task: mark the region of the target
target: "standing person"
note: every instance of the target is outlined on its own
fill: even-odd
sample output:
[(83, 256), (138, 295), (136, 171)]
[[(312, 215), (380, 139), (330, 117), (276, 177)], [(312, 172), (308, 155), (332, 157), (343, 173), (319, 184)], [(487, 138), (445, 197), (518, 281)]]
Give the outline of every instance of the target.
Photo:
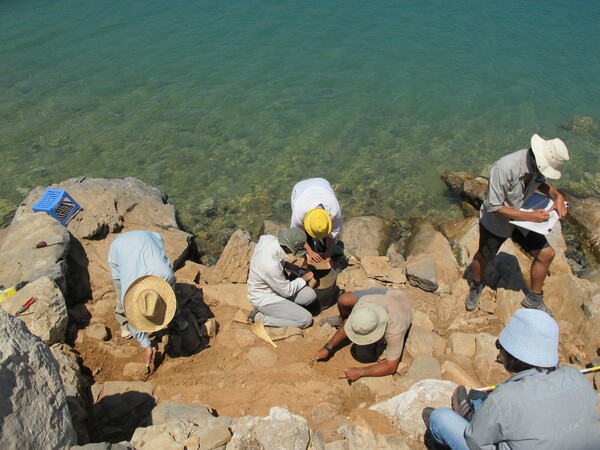
[[(275, 327), (283, 327), (292, 326), (300, 328), (307, 328), (313, 323), (312, 314), (304, 308), (316, 300), (316, 292), (306, 284), (313, 278), (313, 271), (305, 272), (299, 267), (285, 260), (287, 253), (296, 256), (304, 256), (306, 252), (303, 247), (306, 242), (306, 233), (300, 229), (293, 227), (286, 231), (278, 230), (277, 236), (267, 235), (261, 236), (253, 252), (250, 263), (247, 285), (248, 289), (248, 297), (254, 309), (248, 316), (250, 320), (263, 323), (268, 326)], [(283, 272), (287, 269), (301, 276), (291, 281), (287, 279)]]
[[(170, 261), (166, 256), (162, 237), (158, 233), (142, 230), (137, 230), (124, 233), (116, 238), (111, 245), (108, 258), (108, 264), (111, 270), (117, 299), (114, 314), (121, 327), (121, 336), (128, 339), (134, 337), (143, 349), (147, 367), (153, 361), (154, 353), (148, 333), (156, 332), (168, 326), (177, 313), (176, 297), (173, 288), (176, 280)], [(177, 320), (176, 324), (181, 331), (187, 327), (186, 320)]]
[(559, 327), (554, 319), (542, 311), (518, 309), (500, 334), (496, 344), (499, 350), (499, 356), (506, 370), (515, 375), (502, 383), (484, 399), (478, 399), (473, 411), (463, 407), (460, 414), (448, 408), (424, 408), (423, 418), (434, 440), (455, 450), (495, 449), (544, 450), (581, 450), (600, 449), (600, 434), (598, 426), (597, 398), (592, 386), (577, 369), (570, 367), (557, 367), (558, 357)]
[(316, 240), (325, 239), (324, 246), (325, 259), (331, 262), (331, 256), (335, 240), (342, 228), (342, 213), (334, 192), (328, 181), (322, 178), (312, 178), (298, 182), (294, 187), (291, 196), (292, 217), (290, 226), (299, 228), (305, 231), (312, 239), (304, 245), (309, 259), (318, 263), (323, 259), (316, 250), (317, 246)]
[[(487, 195), (480, 209), (480, 229), (479, 248), (471, 264), (472, 280), (465, 304), (468, 311), (475, 310), (483, 287), (483, 277), (488, 263), (493, 259), (503, 242), (509, 237), (533, 256), (530, 272), (531, 287), (522, 302), (523, 307), (537, 309), (553, 315), (549, 308), (545, 305), (543, 295), (543, 284), (555, 252), (543, 235), (515, 227), (509, 220), (520, 220), (540, 223), (548, 220), (550, 211), (555, 210), (561, 219), (568, 215), (563, 196), (545, 178), (559, 179), (561, 175), (561, 167), (569, 158), (567, 147), (560, 139), (545, 140), (536, 134), (531, 137), (531, 147), (504, 156), (493, 164), (490, 174)], [(530, 211), (519, 211), (526, 201), (537, 190), (550, 197), (555, 202), (549, 212), (541, 209)]]
[(379, 355), (378, 343), (385, 344), (385, 359), (367, 367), (355, 367), (345, 369), (346, 378), (350, 381), (355, 381), (363, 377), (376, 377), (390, 375), (396, 372), (403, 352), (405, 336), (412, 323), (412, 308), (409, 300), (401, 290), (388, 290), (384, 288), (372, 288), (364, 290), (344, 293), (338, 298), (338, 308), (341, 316), (332, 317), (333, 321), (327, 321), (339, 329), (326, 344), (316, 352), (315, 361), (327, 360), (333, 353), (335, 348), (347, 337), (357, 346), (357, 354), (366, 359), (376, 360)]

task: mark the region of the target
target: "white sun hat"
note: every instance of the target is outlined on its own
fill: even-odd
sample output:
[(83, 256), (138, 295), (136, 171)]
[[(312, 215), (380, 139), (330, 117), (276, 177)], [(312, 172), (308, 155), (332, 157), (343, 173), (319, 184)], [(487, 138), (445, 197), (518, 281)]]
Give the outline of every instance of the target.
[(388, 321), (388, 314), (385, 308), (376, 304), (364, 302), (358, 302), (354, 307), (344, 326), (344, 329), (348, 337), (353, 343), (361, 345), (367, 345), (376, 342), (383, 337)]
[(563, 141), (558, 138), (549, 140), (545, 140), (537, 134), (534, 134), (531, 139), (531, 148), (534, 154), (539, 171), (547, 178), (552, 179), (559, 179), (561, 176), (561, 168), (564, 163), (569, 160), (569, 155), (568, 150)]

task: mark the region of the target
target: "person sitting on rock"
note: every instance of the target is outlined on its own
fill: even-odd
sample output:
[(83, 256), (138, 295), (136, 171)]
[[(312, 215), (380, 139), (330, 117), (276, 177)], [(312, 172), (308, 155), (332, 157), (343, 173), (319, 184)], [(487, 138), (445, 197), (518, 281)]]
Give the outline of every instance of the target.
[[(162, 237), (158, 233), (142, 230), (125, 232), (114, 240), (109, 250), (108, 263), (111, 271), (117, 299), (114, 314), (121, 327), (121, 336), (128, 339), (134, 336), (144, 350), (146, 364), (148, 368), (155, 357), (148, 333), (156, 332), (168, 326), (178, 312), (176, 298), (173, 288), (176, 280), (170, 261), (166, 256)], [(179, 330), (184, 330), (188, 324), (184, 319), (176, 319), (175, 324)]]
[(559, 328), (555, 320), (540, 310), (517, 310), (500, 334), (496, 344), (499, 350), (499, 357), (506, 370), (516, 374), (499, 385), (487, 397), (476, 391), (467, 392), (463, 386), (459, 386), (453, 396), (453, 408), (424, 408), (423, 418), (434, 441), (456, 450), (481, 449), (558, 449), (583, 450), (600, 448), (600, 436), (598, 425), (597, 398), (591, 385), (577, 369), (570, 367), (558, 367), (558, 352)]
[[(283, 327), (292, 326), (300, 328), (307, 328), (313, 323), (312, 314), (304, 308), (316, 300), (316, 292), (306, 284), (313, 278), (313, 272), (309, 271), (305, 272), (299, 267), (286, 260), (287, 253), (302, 257), (306, 254), (304, 247), (306, 240), (306, 233), (298, 228), (293, 227), (285, 231), (279, 230), (275, 236), (269, 235), (261, 236), (253, 252), (250, 263), (247, 285), (249, 300), (254, 308), (248, 317), (251, 321), (262, 322), (267, 326), (276, 327)], [(299, 276), (292, 280), (287, 279), (283, 270), (287, 270)]]
[(310, 261), (319, 262), (323, 259), (317, 250), (324, 252), (326, 258), (330, 263), (335, 240), (342, 228), (342, 213), (334, 192), (328, 181), (322, 178), (312, 178), (298, 182), (294, 187), (291, 196), (292, 217), (290, 226), (299, 228), (305, 231), (310, 237), (304, 247)]
[[(559, 179), (561, 175), (560, 168), (569, 158), (567, 147), (560, 139), (545, 140), (534, 133), (529, 149), (520, 150), (505, 156), (495, 162), (491, 169), (486, 198), (480, 209), (479, 248), (471, 263), (472, 279), (469, 292), (465, 300), (466, 310), (471, 311), (476, 308), (483, 288), (483, 278), (487, 265), (495, 256), (504, 241), (509, 237), (534, 257), (531, 266), (531, 287), (522, 302), (523, 307), (538, 309), (552, 315), (543, 298), (543, 284), (550, 265), (556, 253), (543, 234), (521, 229), (512, 224), (511, 220), (527, 221), (540, 223), (548, 220), (553, 209), (561, 219), (568, 215), (563, 196), (546, 179)], [(527, 211), (520, 209), (536, 190), (550, 197), (554, 202), (550, 210), (538, 209)]]
[(357, 360), (371, 361), (376, 360), (382, 353), (384, 346), (378, 344), (385, 344), (385, 356), (383, 360), (367, 367), (356, 367), (344, 369), (346, 377), (350, 382), (355, 381), (362, 377), (374, 377), (390, 375), (396, 372), (403, 352), (405, 337), (412, 323), (412, 308), (409, 300), (404, 293), (399, 290), (389, 290), (382, 288), (371, 288), (369, 289), (343, 293), (338, 299), (338, 309), (341, 314), (321, 321), (329, 323), (338, 329), (326, 345), (317, 351), (315, 357), (316, 361), (327, 360), (333, 353), (335, 348), (347, 337), (356, 345)]

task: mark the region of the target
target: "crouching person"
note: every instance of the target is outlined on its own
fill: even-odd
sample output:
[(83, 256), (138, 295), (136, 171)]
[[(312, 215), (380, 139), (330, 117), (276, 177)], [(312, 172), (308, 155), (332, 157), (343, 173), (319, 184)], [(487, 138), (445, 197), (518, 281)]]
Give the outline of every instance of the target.
[(453, 396), (453, 408), (424, 408), (423, 418), (435, 442), (449, 447), (454, 450), (495, 449), (564, 449), (577, 450), (600, 449), (600, 434), (598, 426), (597, 399), (591, 385), (577, 369), (570, 367), (558, 367), (558, 352), (559, 328), (554, 319), (541, 310), (517, 310), (501, 333), (496, 344), (499, 350), (499, 357), (507, 371), (516, 374), (500, 384), (486, 397), (475, 391), (467, 392), (463, 386), (459, 386)]
[[(291, 326), (301, 328), (308, 328), (313, 323), (312, 314), (304, 308), (316, 300), (316, 292), (306, 284), (314, 277), (312, 271), (304, 272), (302, 268), (290, 263), (285, 258), (289, 254), (296, 256), (303, 256), (307, 253), (304, 247), (307, 238), (305, 232), (297, 228), (293, 227), (286, 231), (278, 230), (277, 236), (267, 235), (261, 236), (254, 250), (250, 263), (248, 281), (248, 297), (254, 309), (249, 315), (249, 319), (256, 322), (263, 322), (265, 326), (278, 327), (284, 327)], [(293, 280), (287, 279), (284, 273), (285, 269), (300, 275)]]
[(111, 271), (117, 299), (114, 314), (121, 327), (121, 336), (128, 339), (134, 336), (144, 351), (146, 366), (148, 370), (155, 357), (149, 334), (165, 328), (173, 321), (178, 330), (184, 330), (188, 325), (185, 320), (176, 318), (178, 311), (175, 293), (173, 289), (176, 279), (170, 262), (165, 253), (162, 237), (158, 233), (142, 230), (123, 233), (113, 241), (109, 251), (108, 262)]
[(406, 333), (412, 324), (412, 310), (410, 302), (404, 293), (398, 290), (389, 290), (381, 288), (373, 288), (365, 290), (343, 293), (338, 300), (339, 317), (335, 316), (330, 324), (339, 328), (328, 343), (318, 350), (315, 356), (315, 360), (319, 361), (328, 359), (333, 353), (336, 347), (347, 337), (357, 346), (356, 351), (358, 360), (376, 360), (385, 347), (385, 359), (367, 367), (356, 367), (345, 369), (346, 378), (350, 381), (355, 381), (362, 377), (374, 377), (390, 375), (396, 372), (402, 355)]

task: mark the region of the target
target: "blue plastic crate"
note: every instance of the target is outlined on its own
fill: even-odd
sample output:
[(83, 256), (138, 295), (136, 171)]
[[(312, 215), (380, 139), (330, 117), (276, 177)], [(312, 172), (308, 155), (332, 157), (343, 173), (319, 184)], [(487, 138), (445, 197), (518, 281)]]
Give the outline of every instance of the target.
[(66, 226), (68, 222), (78, 210), (82, 209), (72, 197), (64, 190), (53, 189), (47, 188), (42, 197), (32, 208), (34, 212), (45, 212), (59, 221), (62, 225)]

